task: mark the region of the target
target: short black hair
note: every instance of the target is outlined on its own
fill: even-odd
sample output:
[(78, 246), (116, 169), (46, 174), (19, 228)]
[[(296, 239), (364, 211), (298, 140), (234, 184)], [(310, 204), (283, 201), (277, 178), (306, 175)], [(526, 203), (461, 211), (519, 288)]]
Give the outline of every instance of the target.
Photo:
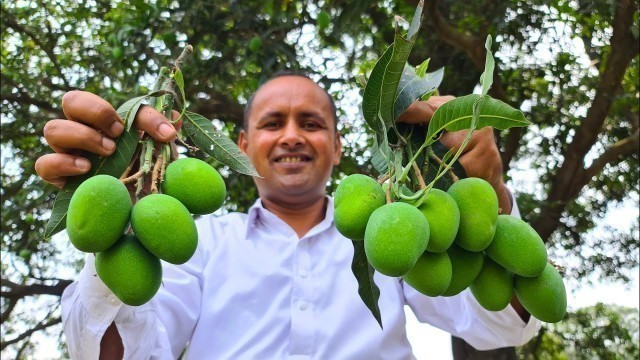
[[(259, 91), (263, 85), (272, 80), (280, 77), (289, 76), (297, 76), (309, 79), (310, 80), (319, 85), (315, 80), (314, 80), (306, 73), (299, 71), (286, 70), (277, 72), (273, 75), (265, 80), (251, 96), (248, 101), (245, 107), (244, 111), (243, 126), (246, 132), (248, 129), (248, 121), (253, 102), (255, 96)], [(337, 108), (334, 99), (324, 87), (320, 86), (320, 87), (324, 92), (326, 94), (329, 101), (334, 121), (334, 130), (338, 131), (337, 130), (337, 121), (338, 123)]]

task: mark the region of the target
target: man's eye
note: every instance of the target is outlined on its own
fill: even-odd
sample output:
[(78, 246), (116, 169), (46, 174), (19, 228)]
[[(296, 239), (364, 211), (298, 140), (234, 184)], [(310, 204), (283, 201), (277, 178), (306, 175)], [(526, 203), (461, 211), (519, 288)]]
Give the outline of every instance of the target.
[(307, 122), (303, 123), (303, 128), (308, 129), (319, 129), (320, 127), (320, 125), (315, 122)]
[(279, 127), (279, 123), (276, 121), (268, 121), (270, 122), (265, 122), (262, 127), (264, 128), (271, 129), (277, 128)]

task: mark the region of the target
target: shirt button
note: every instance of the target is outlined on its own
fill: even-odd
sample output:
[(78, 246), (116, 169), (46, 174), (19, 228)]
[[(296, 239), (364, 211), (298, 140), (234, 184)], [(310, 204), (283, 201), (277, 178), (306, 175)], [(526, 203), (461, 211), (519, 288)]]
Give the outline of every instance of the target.
[(299, 309), (302, 311), (306, 311), (306, 310), (308, 306), (305, 302), (301, 302), (299, 305)]
[(300, 273), (300, 277), (304, 279), (305, 278), (307, 278), (308, 274), (306, 271), (301, 271)]
[(112, 304), (116, 304), (118, 301), (119, 300), (115, 297), (117, 296), (111, 295), (109, 298), (109, 302)]

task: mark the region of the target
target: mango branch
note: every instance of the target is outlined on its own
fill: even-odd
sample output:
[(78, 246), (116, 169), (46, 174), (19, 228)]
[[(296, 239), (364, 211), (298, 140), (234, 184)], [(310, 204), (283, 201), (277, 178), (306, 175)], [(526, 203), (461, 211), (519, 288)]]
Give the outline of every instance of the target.
[[(442, 166), (443, 162), (431, 148), (428, 153), (430, 159), (434, 160), (439, 166)], [(448, 172), (453, 182), (456, 182), (460, 179), (455, 174), (452, 169), (449, 169)]]

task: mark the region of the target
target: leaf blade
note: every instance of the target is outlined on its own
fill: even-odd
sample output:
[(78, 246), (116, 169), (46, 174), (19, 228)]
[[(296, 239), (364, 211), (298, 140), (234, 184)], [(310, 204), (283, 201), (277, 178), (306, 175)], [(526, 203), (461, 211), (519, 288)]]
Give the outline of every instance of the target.
[(354, 248), (354, 254), (351, 267), (358, 284), (358, 292), (362, 301), (372, 314), (382, 329), (381, 313), (378, 304), (378, 300), (380, 295), (380, 291), (374, 281), (374, 277), (375, 271), (366, 258), (363, 241), (352, 241)]
[(218, 161), (228, 166), (233, 170), (251, 176), (260, 176), (246, 155), (238, 147), (234, 142), (229, 139), (226, 135), (215, 129), (211, 121), (196, 113), (186, 111), (183, 126), (189, 137), (199, 149), (216, 159)]
[(444, 104), (438, 108), (434, 114), (429, 126), (427, 133), (427, 138), (431, 139), (442, 131), (455, 131), (468, 129), (471, 124), (473, 116), (473, 107), (475, 102), (479, 100), (479, 105), (481, 108), (477, 129), (487, 126), (492, 126), (500, 130), (504, 130), (513, 127), (520, 127), (527, 126), (531, 123), (524, 116), (522, 112), (499, 100), (486, 96), (480, 100), (481, 95), (477, 94), (471, 94), (454, 99)]

